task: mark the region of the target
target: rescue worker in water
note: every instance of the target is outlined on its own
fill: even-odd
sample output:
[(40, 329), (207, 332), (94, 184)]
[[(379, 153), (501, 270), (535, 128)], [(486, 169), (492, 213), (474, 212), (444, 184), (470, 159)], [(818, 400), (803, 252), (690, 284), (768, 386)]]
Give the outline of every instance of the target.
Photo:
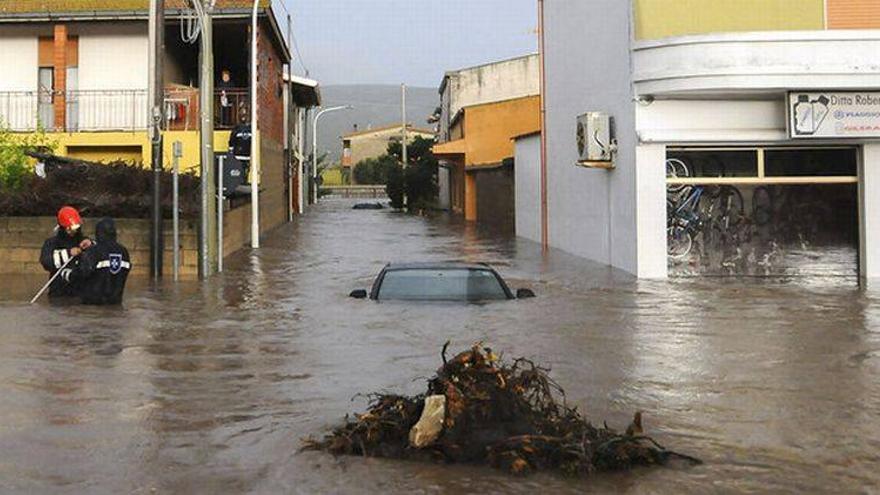
[(85, 250), (89, 249), (93, 242), (82, 234), (82, 221), (78, 212), (75, 208), (68, 206), (63, 206), (57, 214), (57, 225), (55, 229), (55, 234), (44, 242), (41, 252), (40, 261), (45, 270), (49, 273), (51, 279), (59, 269), (65, 268), (49, 287), (49, 299), (56, 298), (72, 297), (78, 295), (77, 286), (71, 281), (70, 276), (80, 260), (75, 259)]
[(62, 271), (50, 286), (49, 291), (50, 299), (67, 298), (79, 298), (82, 303), (93, 305), (110, 305), (121, 304), (128, 275), (131, 268), (131, 261), (127, 249), (118, 243), (115, 222), (109, 218), (105, 218), (96, 225), (96, 241), (84, 237), (82, 231), (82, 221), (76, 209), (65, 205), (58, 213), (58, 224), (55, 235), (45, 241), (41, 254), (41, 263), (52, 277), (60, 270)]
[(127, 249), (117, 241), (117, 233), (115, 223), (111, 218), (104, 218), (97, 224), (95, 240), (91, 247), (82, 252), (79, 262), (70, 275), (70, 281), (78, 286), (78, 294), (83, 304), (92, 305), (117, 305), (122, 303), (125, 286), (131, 267), (131, 261)]

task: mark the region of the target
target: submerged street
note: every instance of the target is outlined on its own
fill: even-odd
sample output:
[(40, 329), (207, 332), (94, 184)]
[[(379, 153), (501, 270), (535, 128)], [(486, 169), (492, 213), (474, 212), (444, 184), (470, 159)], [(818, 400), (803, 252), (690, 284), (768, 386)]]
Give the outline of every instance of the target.
[[(206, 283), (165, 281), (159, 288), (134, 279), (123, 309), (27, 305), (43, 278), (8, 277), (0, 286), (0, 493), (368, 493), (621, 493), (771, 492), (776, 493), (866, 493), (880, 490), (880, 293), (859, 289), (856, 278), (785, 280), (695, 278), (643, 283), (611, 269), (556, 251), (543, 258), (538, 245), (438, 217), (431, 219), (382, 211), (353, 211), (349, 200), (329, 200), (268, 236), (258, 254), (244, 250), (226, 261), (226, 271)], [(489, 469), (331, 456), (315, 452), (298, 453), (303, 437), (321, 435), (350, 413), (364, 411), (368, 392), (419, 393), (440, 363), (440, 349), (448, 339), (456, 352), (479, 340), (508, 357), (524, 356), (549, 366), (570, 402), (595, 423), (623, 430), (637, 409), (645, 412), (645, 430), (666, 447), (703, 458), (703, 466), (680, 464), (577, 480), (546, 474), (517, 478)], [(514, 288), (531, 287), (538, 298), (476, 305), (383, 303), (347, 298), (351, 289), (366, 288), (387, 261), (489, 261)]]

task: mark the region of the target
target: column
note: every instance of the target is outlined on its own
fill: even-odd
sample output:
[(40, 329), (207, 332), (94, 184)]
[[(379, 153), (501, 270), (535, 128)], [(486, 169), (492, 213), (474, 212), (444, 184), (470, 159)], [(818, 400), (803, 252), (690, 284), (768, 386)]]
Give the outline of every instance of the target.
[(53, 87), (55, 94), (53, 98), (54, 116), (54, 128), (57, 130), (64, 130), (66, 126), (66, 83), (67, 61), (67, 45), (68, 37), (66, 24), (58, 24), (54, 26), (54, 45), (53, 49), (54, 81)]
[(651, 144), (636, 146), (636, 183), (637, 253), (637, 274), (639, 278), (650, 279), (664, 279), (668, 277), (666, 222), (666, 175), (665, 171), (666, 149), (664, 145)]
[(860, 252), (859, 258), (860, 268), (860, 275), (871, 285), (880, 285), (880, 144), (865, 144), (862, 149), (862, 154), (859, 169), (859, 192)]

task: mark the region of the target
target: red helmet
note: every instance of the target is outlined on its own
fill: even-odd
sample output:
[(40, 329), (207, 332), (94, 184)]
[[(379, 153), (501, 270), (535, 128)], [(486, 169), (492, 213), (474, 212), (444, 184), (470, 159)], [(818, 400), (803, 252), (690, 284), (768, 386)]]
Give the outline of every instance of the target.
[(75, 208), (68, 206), (64, 206), (58, 211), (57, 217), (58, 225), (62, 228), (68, 231), (74, 231), (79, 229), (82, 224), (81, 218), (78, 212)]

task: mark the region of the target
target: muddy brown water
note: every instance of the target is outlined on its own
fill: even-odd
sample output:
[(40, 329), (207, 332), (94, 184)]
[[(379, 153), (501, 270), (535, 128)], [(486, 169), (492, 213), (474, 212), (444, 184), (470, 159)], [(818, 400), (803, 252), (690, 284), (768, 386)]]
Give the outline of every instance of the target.
[[(880, 298), (848, 278), (797, 280), (686, 280), (646, 283), (557, 251), (544, 258), (535, 244), (471, 228), (440, 218), (430, 220), (382, 211), (351, 211), (349, 201), (330, 201), (268, 237), (259, 253), (242, 252), (227, 262), (227, 271), (202, 286), (192, 282), (155, 286), (135, 280), (122, 310), (25, 304), (42, 279), (5, 278), (0, 283), (0, 493), (538, 493), (876, 493), (880, 486)], [(645, 410), (645, 426), (662, 444), (704, 458), (706, 465), (645, 469), (575, 480), (544, 474), (518, 479), (489, 469), (358, 458), (335, 459), (322, 453), (297, 453), (301, 438), (323, 432), (366, 403), (355, 394), (374, 391), (416, 393), (439, 364), (439, 349), (448, 338), (459, 348), (481, 339), (510, 356), (523, 355), (550, 365), (570, 400), (595, 421), (623, 428), (635, 410)], [(535, 288), (537, 299), (479, 305), (377, 303), (346, 298), (350, 289), (367, 287), (386, 260), (489, 260), (516, 286)]]

